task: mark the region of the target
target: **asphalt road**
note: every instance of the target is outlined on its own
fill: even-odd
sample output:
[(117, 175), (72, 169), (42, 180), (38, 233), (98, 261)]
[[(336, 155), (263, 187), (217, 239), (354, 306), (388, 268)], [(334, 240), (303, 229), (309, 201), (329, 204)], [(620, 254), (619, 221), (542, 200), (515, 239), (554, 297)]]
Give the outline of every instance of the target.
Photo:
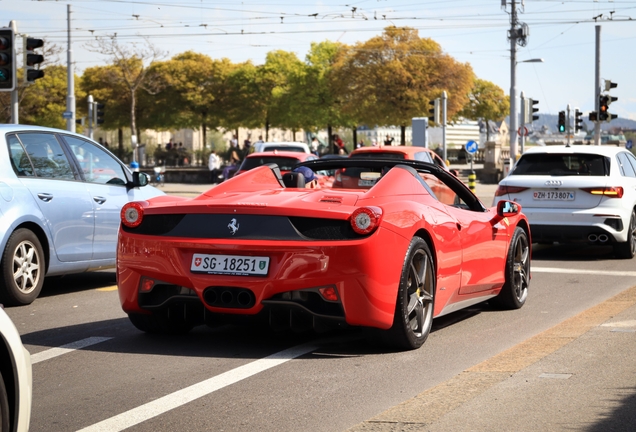
[(610, 248), (538, 247), (534, 249), (531, 289), (527, 304), (518, 311), (497, 311), (484, 304), (435, 320), (432, 334), (421, 349), (407, 352), (389, 352), (360, 330), (352, 329), (317, 335), (272, 332), (265, 329), (239, 326), (201, 327), (181, 337), (153, 337), (135, 330), (121, 310), (112, 271), (47, 279), (42, 296), (30, 306), (7, 309), (32, 356), (34, 396), (31, 431), (176, 431), (280, 431), (507, 430), (636, 430), (636, 377), (634, 371), (636, 348), (636, 294), (634, 261), (614, 260)]

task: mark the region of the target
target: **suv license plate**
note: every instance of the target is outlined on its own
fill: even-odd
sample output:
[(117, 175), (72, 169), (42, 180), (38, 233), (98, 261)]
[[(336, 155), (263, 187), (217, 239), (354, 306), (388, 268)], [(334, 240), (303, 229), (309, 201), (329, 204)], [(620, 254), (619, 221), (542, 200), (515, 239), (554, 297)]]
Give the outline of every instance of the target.
[(193, 254), (191, 265), (191, 271), (195, 273), (220, 274), (247, 276), (253, 275), (262, 276), (266, 276), (268, 272), (269, 262), (269, 257), (208, 254)]
[(533, 196), (535, 200), (560, 201), (570, 201), (574, 200), (575, 196), (574, 191), (534, 191)]

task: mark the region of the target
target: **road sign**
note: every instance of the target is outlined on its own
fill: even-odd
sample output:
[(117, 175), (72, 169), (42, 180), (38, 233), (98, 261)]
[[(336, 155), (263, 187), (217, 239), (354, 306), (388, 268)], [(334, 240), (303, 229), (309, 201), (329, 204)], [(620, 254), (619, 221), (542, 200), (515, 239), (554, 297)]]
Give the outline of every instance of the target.
[(62, 113), (64, 119), (71, 119), (73, 114), (72, 112), (66, 111), (64, 113), (63, 111), (63, 115)]
[(471, 140), (466, 143), (465, 148), (468, 153), (472, 154), (476, 153), (478, 149), (478, 145), (475, 141)]
[(627, 140), (626, 145), (626, 149), (632, 149), (633, 145), (633, 141), (630, 139), (631, 140)]
[(518, 133), (520, 136), (524, 136), (524, 137), (528, 136), (529, 132), (527, 127), (523, 126), (522, 126), (518, 128)]

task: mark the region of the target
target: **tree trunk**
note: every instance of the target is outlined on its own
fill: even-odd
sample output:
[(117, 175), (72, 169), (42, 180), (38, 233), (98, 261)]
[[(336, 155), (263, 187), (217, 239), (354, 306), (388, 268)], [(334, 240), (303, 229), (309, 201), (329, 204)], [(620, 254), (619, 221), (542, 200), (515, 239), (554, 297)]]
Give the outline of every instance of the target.
[(355, 126), (352, 128), (353, 142), (353, 149), (355, 150), (357, 147), (358, 140), (357, 139), (357, 126)]
[(203, 149), (207, 149), (207, 126), (205, 122), (206, 121), (204, 121), (201, 126), (202, 130), (203, 144)]
[(405, 132), (406, 126), (402, 125), (400, 126), (401, 132), (400, 141), (401, 139), (400, 145), (404, 146), (406, 145), (405, 136)]
[(327, 140), (328, 150), (329, 148), (329, 153), (333, 153), (337, 154), (337, 152), (334, 152), (334, 147), (335, 143), (333, 142), (332, 135), (332, 127), (329, 123), (327, 126), (328, 137)]
[(124, 153), (123, 136), (123, 130), (124, 129), (120, 128), (118, 130), (118, 155), (117, 155), (120, 159), (122, 158)]
[(265, 127), (265, 142), (268, 142), (269, 140), (269, 131), (270, 125), (269, 120), (270, 119), (266, 118)]
[(135, 134), (137, 130), (136, 123), (135, 110), (136, 112), (136, 103), (135, 92), (132, 88), (131, 91), (131, 104), (130, 108), (131, 122), (131, 134)]

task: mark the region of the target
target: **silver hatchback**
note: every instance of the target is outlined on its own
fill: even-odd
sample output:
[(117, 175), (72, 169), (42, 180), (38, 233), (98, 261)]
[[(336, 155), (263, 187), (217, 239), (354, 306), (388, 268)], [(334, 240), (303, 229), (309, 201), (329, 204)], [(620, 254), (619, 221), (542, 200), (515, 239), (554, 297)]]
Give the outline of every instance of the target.
[(147, 175), (132, 172), (110, 152), (99, 144), (80, 135), (60, 130), (26, 125), (0, 125), (0, 276), (0, 302), (6, 305), (24, 305), (33, 302), (39, 296), (45, 276), (75, 273), (114, 267), (116, 262), (116, 248), (121, 208), (128, 202), (148, 199), (165, 193), (147, 185)]
[(582, 243), (596, 245), (613, 245), (615, 255), (621, 258), (632, 259), (636, 253), (636, 157), (624, 148), (607, 146), (575, 145), (537, 147), (530, 149), (521, 156), (508, 176), (501, 181), (495, 194), (494, 204), (501, 200), (512, 200), (520, 204), (530, 223), (532, 241), (540, 243)]

